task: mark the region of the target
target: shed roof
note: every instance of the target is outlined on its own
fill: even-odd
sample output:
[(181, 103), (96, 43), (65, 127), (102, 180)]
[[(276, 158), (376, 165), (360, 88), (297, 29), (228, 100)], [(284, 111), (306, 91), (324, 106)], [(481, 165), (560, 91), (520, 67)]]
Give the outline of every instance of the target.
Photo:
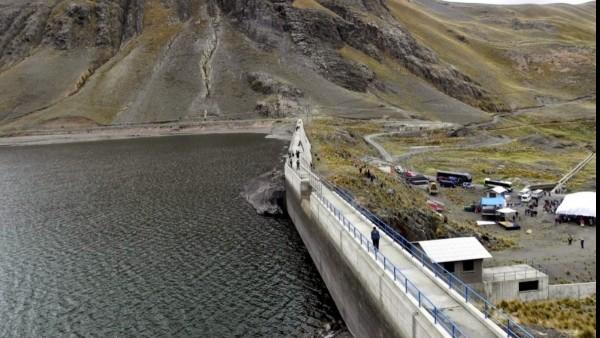
[(516, 265), (485, 268), (483, 270), (483, 277), (484, 281), (492, 281), (499, 280), (503, 281), (518, 280), (529, 280), (535, 278), (548, 278), (547, 274), (532, 267), (526, 264), (520, 264)]
[(499, 196), (498, 197), (488, 198), (485, 197), (481, 199), (480, 204), (483, 206), (503, 206), (505, 202), (505, 200), (503, 197)]
[(491, 255), (475, 237), (461, 237), (459, 238), (442, 239), (436, 240), (422, 241), (418, 242), (425, 252), (434, 262), (439, 263), (461, 261), (470, 260), (491, 258)]

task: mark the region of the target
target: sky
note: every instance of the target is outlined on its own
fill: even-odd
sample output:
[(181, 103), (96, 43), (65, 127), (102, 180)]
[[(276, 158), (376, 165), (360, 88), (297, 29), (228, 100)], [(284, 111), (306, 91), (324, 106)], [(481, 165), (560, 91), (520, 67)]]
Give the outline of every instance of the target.
[(541, 4), (562, 3), (575, 4), (579, 4), (587, 2), (590, 2), (590, 0), (444, 0), (449, 2), (472, 3), (492, 4), (501, 5), (507, 5), (528, 4)]

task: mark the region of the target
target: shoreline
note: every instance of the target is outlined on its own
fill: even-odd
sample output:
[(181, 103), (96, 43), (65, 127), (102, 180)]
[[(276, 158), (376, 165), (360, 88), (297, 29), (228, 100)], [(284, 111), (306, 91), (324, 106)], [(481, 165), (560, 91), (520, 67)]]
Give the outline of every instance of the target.
[(89, 142), (113, 140), (194, 135), (221, 134), (234, 134), (247, 133), (264, 134), (269, 138), (278, 138), (287, 139), (287, 134), (284, 128), (292, 120), (280, 119), (278, 120), (244, 120), (197, 122), (141, 124), (73, 129), (53, 129), (26, 131), (19, 135), (7, 136), (0, 136), (0, 147), (9, 147)]

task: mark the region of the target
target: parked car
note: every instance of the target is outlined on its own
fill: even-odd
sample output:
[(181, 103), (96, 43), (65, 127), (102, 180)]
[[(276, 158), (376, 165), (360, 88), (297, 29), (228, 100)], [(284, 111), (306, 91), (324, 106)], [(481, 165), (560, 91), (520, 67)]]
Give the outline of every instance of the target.
[(428, 200), (427, 203), (427, 204), (433, 211), (438, 212), (442, 212), (446, 211), (446, 209), (445, 205), (441, 202), (432, 200)]
[(452, 180), (447, 180), (441, 179), (437, 182), (439, 182), (441, 187), (451, 188), (455, 188), (457, 185), (456, 181)]
[(428, 187), (427, 189), (429, 194), (432, 195), (437, 195), (439, 192), (439, 188), (437, 183), (435, 182), (430, 182)]
[(538, 189), (534, 191), (529, 191), (522, 194), (520, 199), (522, 203), (523, 202), (529, 202), (535, 199), (535, 200), (539, 200), (544, 194), (544, 190), (540, 189)]
[(399, 165), (398, 165), (394, 167), (395, 172), (399, 175), (402, 175), (405, 171), (403, 167)]
[(477, 208), (477, 204), (473, 203), (471, 203), (473, 204), (465, 205), (463, 210), (466, 212), (475, 212)]
[(409, 184), (414, 185), (425, 185), (429, 184), (429, 179), (423, 175), (418, 174), (418, 175), (413, 176), (411, 177), (407, 177), (406, 180)]
[(521, 197), (531, 192), (531, 189), (528, 187), (526, 187), (524, 188), (518, 192), (518, 196)]
[(532, 198), (537, 199), (541, 198), (544, 194), (544, 190), (540, 189), (536, 189), (538, 190), (534, 190), (531, 194)]
[(521, 202), (529, 203), (532, 199), (532, 193), (531, 191), (527, 191), (522, 193), (519, 193), (519, 194)]

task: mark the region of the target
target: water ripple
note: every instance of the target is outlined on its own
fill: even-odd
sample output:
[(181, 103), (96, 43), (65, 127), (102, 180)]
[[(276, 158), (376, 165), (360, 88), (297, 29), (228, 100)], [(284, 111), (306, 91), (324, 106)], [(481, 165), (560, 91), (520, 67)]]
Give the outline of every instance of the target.
[(214, 135), (0, 149), (0, 337), (80, 336), (85, 337), (160, 337), (225, 337), (258, 336), (267, 337), (316, 336), (326, 324), (341, 319), (292, 224), (287, 221), (259, 217), (238, 194), (247, 180), (268, 170), (277, 163), (283, 143), (253, 135)]

